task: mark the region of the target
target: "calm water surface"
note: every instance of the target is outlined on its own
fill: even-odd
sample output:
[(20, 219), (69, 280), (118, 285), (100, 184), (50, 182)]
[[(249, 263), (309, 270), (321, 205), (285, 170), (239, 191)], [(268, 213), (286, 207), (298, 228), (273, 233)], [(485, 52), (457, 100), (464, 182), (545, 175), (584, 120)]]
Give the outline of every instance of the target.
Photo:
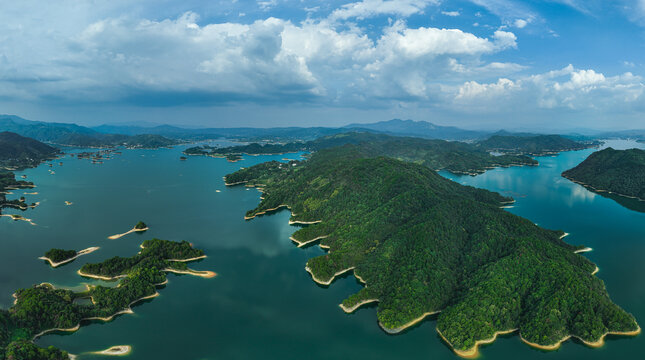
[[(131, 359), (457, 359), (437, 336), (432, 318), (399, 335), (389, 336), (377, 326), (374, 307), (364, 308), (349, 316), (338, 308), (338, 303), (361, 287), (351, 275), (338, 279), (328, 288), (316, 285), (304, 269), (307, 259), (323, 253), (317, 246), (299, 250), (288, 238), (296, 228), (288, 225), (288, 211), (244, 222), (244, 212), (258, 204), (260, 192), (242, 187), (226, 188), (221, 177), (239, 168), (274, 159), (296, 158), (300, 155), (247, 157), (236, 164), (220, 159), (193, 157), (181, 163), (180, 148), (150, 151), (133, 149), (99, 165), (65, 156), (62, 167), (56, 162), (53, 176), (46, 165), (20, 172), (36, 183), (39, 195), (26, 195), (29, 202), (40, 201), (42, 206), (24, 213), (39, 226), (0, 218), (0, 306), (10, 307), (14, 289), (48, 281), (57, 286), (75, 288), (91, 282), (74, 273), (86, 262), (98, 262), (113, 256), (132, 256), (142, 241), (154, 237), (172, 240), (187, 240), (207, 252), (208, 258), (190, 267), (218, 272), (216, 279), (169, 275), (169, 284), (160, 291), (161, 296), (134, 307), (135, 315), (124, 315), (107, 324), (94, 323), (71, 335), (48, 335), (37, 341), (40, 346), (54, 345), (80, 355), (79, 359), (105, 358), (88, 354), (115, 345), (132, 345)], [(541, 166), (493, 170), (476, 177), (446, 176), (461, 183), (498, 191), (518, 200), (510, 211), (546, 227), (571, 233), (567, 241), (592, 247), (595, 251), (585, 254), (601, 268), (598, 276), (604, 280), (614, 301), (635, 315), (641, 324), (645, 324), (645, 214), (624, 208), (612, 200), (592, 193), (558, 175), (582, 161), (592, 150), (538, 158)], [(570, 340), (558, 351), (546, 353), (530, 348), (511, 334), (482, 349), (483, 359), (641, 359), (645, 336), (633, 338), (610, 338), (605, 347), (593, 350)], [(36, 258), (52, 247), (80, 249), (98, 245), (102, 249), (55, 270)], [(152, 228), (146, 234), (131, 234), (118, 240), (108, 240), (107, 236), (127, 231), (141, 219)], [(634, 146), (624, 142), (611, 144), (616, 148)]]

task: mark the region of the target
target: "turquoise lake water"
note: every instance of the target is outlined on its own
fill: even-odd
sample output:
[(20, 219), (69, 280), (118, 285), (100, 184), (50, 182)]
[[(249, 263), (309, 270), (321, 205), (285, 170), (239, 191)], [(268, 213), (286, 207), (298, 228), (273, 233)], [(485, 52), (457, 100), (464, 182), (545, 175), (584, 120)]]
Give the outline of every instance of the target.
[[(288, 238), (298, 228), (288, 225), (289, 212), (285, 211), (244, 222), (244, 213), (259, 203), (259, 191), (242, 187), (225, 188), (221, 177), (242, 167), (274, 159), (297, 158), (299, 154), (247, 157), (241, 162), (230, 163), (222, 159), (195, 157), (179, 162), (182, 147), (157, 150), (128, 150), (101, 165), (64, 156), (62, 166), (41, 166), (21, 172), (38, 186), (35, 190), (15, 191), (16, 195), (37, 190), (38, 195), (26, 195), (28, 202), (41, 201), (41, 206), (22, 214), (36, 222), (37, 226), (0, 218), (0, 306), (10, 307), (15, 289), (46, 281), (68, 289), (94, 283), (75, 274), (84, 262), (98, 262), (113, 256), (132, 256), (142, 241), (154, 237), (172, 240), (187, 240), (205, 251), (209, 258), (189, 266), (194, 269), (216, 271), (218, 276), (211, 279), (169, 274), (169, 285), (160, 290), (161, 296), (133, 307), (135, 315), (124, 315), (109, 323), (93, 323), (72, 334), (46, 336), (36, 341), (41, 346), (53, 345), (79, 355), (79, 360), (106, 358), (88, 353), (117, 345), (131, 345), (134, 351), (126, 359), (458, 359), (436, 334), (434, 319), (428, 319), (399, 335), (388, 335), (377, 326), (374, 307), (366, 307), (349, 316), (339, 309), (338, 303), (361, 288), (352, 275), (336, 279), (328, 288), (315, 284), (303, 267), (308, 259), (323, 253), (317, 246), (299, 249)], [(593, 251), (584, 255), (597, 263), (612, 299), (645, 325), (645, 213), (633, 211), (560, 177), (560, 173), (584, 160), (593, 149), (539, 158), (540, 166), (491, 170), (476, 177), (445, 175), (461, 183), (501, 192), (518, 200), (509, 211), (552, 229), (561, 229), (571, 234), (565, 241), (592, 247)], [(517, 336), (508, 335), (481, 349), (483, 359), (641, 359), (645, 345), (644, 334), (634, 338), (610, 337), (603, 348), (593, 350), (575, 341), (568, 341), (556, 352), (543, 352), (524, 345)], [(54, 270), (36, 258), (52, 247), (78, 250), (97, 245), (102, 249)], [(140, 219), (152, 228), (144, 234), (132, 234), (113, 241), (106, 237), (127, 231)], [(637, 146), (630, 142), (611, 142), (614, 148)]]

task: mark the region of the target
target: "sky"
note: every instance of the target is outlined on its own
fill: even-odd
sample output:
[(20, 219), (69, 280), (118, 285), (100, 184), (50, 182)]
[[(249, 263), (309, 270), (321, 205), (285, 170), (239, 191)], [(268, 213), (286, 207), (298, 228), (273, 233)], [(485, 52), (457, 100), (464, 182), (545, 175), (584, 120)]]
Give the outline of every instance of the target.
[(0, 113), (19, 115), (27, 119), (97, 125), (105, 123), (168, 123), (177, 125), (218, 127), (331, 126), (388, 120), (394, 118), (419, 120), (474, 129), (553, 130), (645, 128), (645, 0), (462, 0), (364, 0), (360, 1), (280, 0), (175, 0), (43, 1), (3, 1), (0, 5)]

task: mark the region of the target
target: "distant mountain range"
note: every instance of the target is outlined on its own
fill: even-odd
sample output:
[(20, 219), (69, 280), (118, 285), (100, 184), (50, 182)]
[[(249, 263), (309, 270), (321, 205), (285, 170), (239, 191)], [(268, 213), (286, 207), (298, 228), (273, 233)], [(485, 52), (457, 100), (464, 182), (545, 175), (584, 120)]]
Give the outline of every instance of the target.
[(160, 135), (139, 135), (135, 136), (116, 134), (105, 134), (92, 129), (74, 124), (58, 123), (52, 123), (28, 120), (12, 115), (0, 115), (0, 131), (8, 131), (43, 142), (66, 146), (93, 147), (102, 147), (123, 146), (135, 148), (155, 148), (169, 146), (179, 143), (175, 140), (169, 139)]
[[(469, 130), (451, 126), (443, 126), (424, 121), (419, 121), (395, 119), (365, 124), (354, 123), (341, 127), (286, 127), (264, 128), (241, 127), (233, 128), (186, 128), (177, 126), (131, 123), (127, 124), (103, 125), (90, 128), (73, 124), (40, 122), (27, 120), (13, 115), (0, 115), (0, 131), (10, 131), (42, 141), (62, 145), (101, 147), (120, 145), (151, 148), (169, 146), (184, 141), (196, 141), (223, 138), (236, 139), (241, 141), (258, 142), (262, 141), (277, 142), (310, 141), (321, 137), (350, 132), (368, 132), (399, 136), (408, 136), (432, 139), (467, 141), (480, 141), (495, 135), (522, 137), (531, 137), (541, 134), (524, 132), (511, 132), (504, 130), (492, 132)], [(645, 129), (599, 133), (594, 137), (577, 134), (567, 134), (562, 136), (574, 140), (588, 140), (594, 138), (630, 138), (638, 140), (645, 140)]]
[(321, 137), (352, 131), (380, 133), (392, 135), (421, 137), (431, 139), (458, 140), (471, 140), (484, 138), (491, 133), (461, 129), (456, 127), (435, 125), (430, 122), (394, 119), (368, 124), (351, 124), (340, 128), (324, 127), (293, 127), (259, 128), (242, 127), (238, 128), (213, 128), (189, 129), (166, 125), (152, 127), (138, 126), (101, 125), (92, 129), (98, 132), (105, 133), (134, 135), (139, 134), (156, 134), (177, 139), (197, 140), (217, 138), (234, 138), (251, 141), (266, 140), (280, 141), (311, 140)]

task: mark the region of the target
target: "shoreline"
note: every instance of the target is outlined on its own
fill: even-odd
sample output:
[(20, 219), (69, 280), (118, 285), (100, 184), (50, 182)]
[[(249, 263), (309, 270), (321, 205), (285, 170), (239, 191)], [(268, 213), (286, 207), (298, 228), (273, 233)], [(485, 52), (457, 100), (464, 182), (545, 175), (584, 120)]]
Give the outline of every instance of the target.
[(593, 251), (593, 248), (589, 247), (585, 247), (585, 248), (577, 250), (574, 251), (575, 254), (584, 253)]
[(504, 335), (512, 333), (520, 330), (516, 328), (517, 329), (513, 329), (502, 331), (496, 331), (491, 338), (479, 340), (476, 341), (474, 346), (466, 350), (459, 350), (455, 348), (441, 332), (439, 329), (436, 329), (437, 333), (439, 334), (443, 341), (447, 343), (453, 352), (457, 355), (463, 358), (467, 358), (471, 359), (479, 357), (479, 351), (478, 349), (480, 345), (490, 344), (496, 341), (498, 335)]
[(362, 306), (368, 304), (372, 303), (377, 302), (380, 300), (378, 299), (367, 299), (361, 301), (357, 303), (353, 306), (351, 307), (347, 307), (342, 304), (343, 303), (339, 304), (339, 306), (344, 312), (348, 314), (352, 313)]
[(77, 274), (83, 277), (91, 278), (96, 279), (107, 281), (112, 281), (127, 277), (129, 275), (119, 275), (112, 277), (97, 275), (85, 273), (83, 272), (79, 269), (77, 272)]
[(206, 255), (202, 255), (202, 256), (186, 259), (166, 259), (166, 261), (179, 262), (189, 262), (198, 260), (203, 259), (207, 257)]
[(355, 267), (351, 267), (343, 270), (341, 270), (332, 275), (332, 277), (327, 281), (326, 282), (319, 279), (314, 275), (311, 269), (307, 266), (306, 265), (305, 269), (308, 273), (309, 272), (315, 282), (322, 285), (330, 285), (336, 277), (345, 273), (351, 270), (355, 270)]
[(320, 236), (310, 240), (304, 241), (300, 241), (296, 240), (293, 236), (290, 236), (290, 240), (297, 244), (298, 249), (307, 245), (326, 238), (330, 235), (323, 235), (325, 236)]
[(168, 268), (164, 269), (162, 269), (162, 271), (167, 272), (169, 272), (177, 274), (181, 274), (192, 275), (201, 277), (206, 278), (212, 278), (218, 275), (215, 272), (211, 271), (201, 271), (189, 269), (187, 270), (179, 270)]
[(570, 235), (571, 234), (566, 232), (558, 238), (561, 240), (566, 237)]
[(378, 323), (381, 328), (387, 333), (392, 335), (395, 334), (399, 333), (407, 329), (408, 328), (417, 324), (424, 320), (427, 316), (429, 316), (437, 314), (441, 312), (441, 310), (437, 310), (439, 311), (430, 312), (426, 312), (417, 318), (414, 319), (409, 322), (402, 325), (396, 328), (390, 329), (391, 328), (387, 328), (379, 321)]
[(564, 337), (556, 343), (549, 345), (542, 345), (530, 342), (524, 338), (520, 335), (521, 340), (528, 345), (535, 348), (543, 350), (555, 350), (559, 348), (561, 344), (565, 342), (571, 338), (575, 338), (579, 340), (586, 345), (593, 348), (598, 348), (603, 346), (605, 342), (605, 338), (607, 335), (628, 336), (636, 336), (641, 333), (641, 329), (638, 325), (637, 329), (632, 331), (609, 331), (605, 333), (596, 341), (591, 342), (574, 335), (569, 335)]
[(43, 260), (44, 260), (49, 262), (51, 267), (55, 268), (59, 266), (67, 263), (72, 261), (81, 256), (89, 254), (95, 251), (100, 249), (100, 247), (89, 247), (91, 248), (84, 249), (77, 252), (77, 255), (68, 259), (64, 260), (60, 262), (55, 262), (48, 258), (44, 256), (37, 258)]
[(141, 229), (133, 228), (127, 232), (120, 234), (113, 235), (108, 237), (108, 239), (113, 240), (115, 240), (132, 233), (137, 232), (143, 232), (149, 230), (149, 227), (148, 227)]
[(265, 215), (268, 212), (275, 211), (285, 207), (290, 210), (290, 206), (285, 204), (282, 204), (274, 208), (264, 210), (255, 214), (252, 216), (245, 216), (244, 218), (245, 220), (249, 220), (254, 218), (257, 216)]
[(138, 302), (148, 299), (156, 297), (160, 295), (157, 291), (154, 294), (137, 299), (130, 303), (127, 308), (120, 311), (106, 318), (98, 317), (82, 318), (77, 325), (71, 328), (63, 329), (65, 328), (54, 328), (45, 330), (35, 335), (32, 339), (32, 341), (47, 334), (51, 332), (59, 331), (64, 332), (74, 332), (80, 329), (82, 321), (95, 320), (99, 320), (108, 322), (118, 315), (127, 313), (129, 314), (134, 313), (131, 308), (132, 305)]
[(123, 356), (128, 355), (132, 352), (132, 347), (129, 345), (117, 345), (101, 351), (90, 352), (92, 354), (110, 356)]
[(572, 182), (580, 185), (588, 189), (592, 189), (590, 190), (597, 193), (606, 193), (623, 197), (631, 199), (634, 199), (645, 203), (645, 199), (640, 198), (636, 196), (633, 196), (611, 191), (610, 190), (600, 189), (594, 187), (590, 185), (561, 174), (562, 177)]
[(322, 221), (323, 220), (309, 221), (308, 221), (290, 220), (289, 221), (289, 225), (299, 224), (303, 225), (307, 225), (321, 223)]

